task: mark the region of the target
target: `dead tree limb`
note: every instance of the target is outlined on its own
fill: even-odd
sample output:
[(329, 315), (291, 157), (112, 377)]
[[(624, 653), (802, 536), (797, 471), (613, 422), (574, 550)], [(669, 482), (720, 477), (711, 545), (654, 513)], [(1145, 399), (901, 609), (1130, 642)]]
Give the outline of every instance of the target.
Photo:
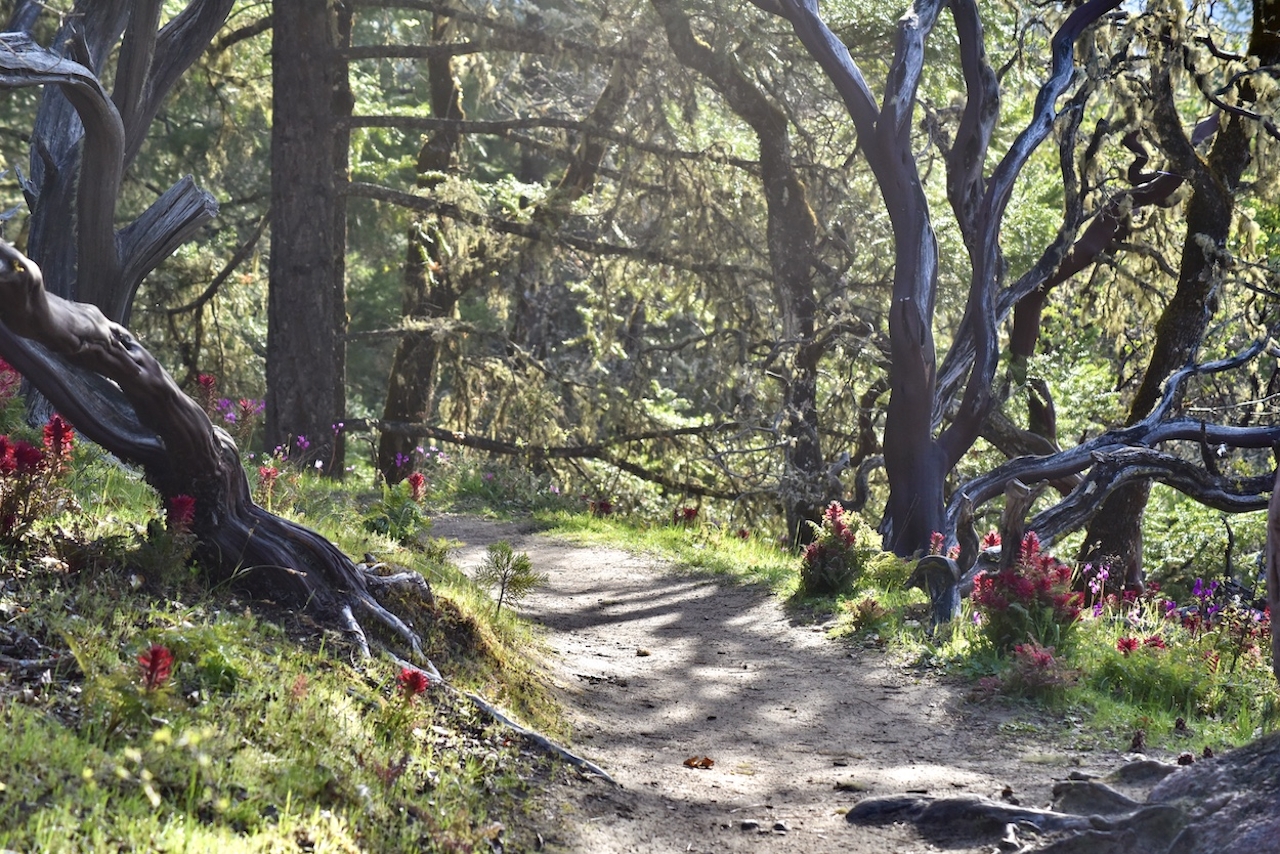
[(1019, 457), (959, 487), (947, 506), (947, 531), (954, 531), (963, 500), (971, 501), (976, 509), (1003, 492), (1007, 483), (1015, 478), (1029, 484), (1059, 480), (1085, 472), (1101, 462), (1103, 467), (1083, 480), (1061, 504), (1042, 513), (1039, 524), (1032, 526), (1043, 539), (1050, 539), (1084, 522), (1076, 517), (1081, 508), (1093, 509), (1102, 498), (1105, 479), (1135, 479), (1144, 466), (1151, 476), (1213, 507), (1232, 512), (1261, 509), (1265, 504), (1256, 498), (1267, 490), (1260, 479), (1213, 478), (1208, 472), (1170, 454), (1150, 450), (1166, 442), (1183, 441), (1245, 449), (1264, 449), (1280, 445), (1280, 426), (1243, 427), (1213, 424), (1174, 413), (1182, 386), (1192, 377), (1220, 373), (1240, 368), (1266, 351), (1268, 335), (1234, 356), (1181, 369), (1168, 378), (1161, 400), (1147, 417), (1128, 427), (1114, 429), (1062, 452), (1041, 456)]

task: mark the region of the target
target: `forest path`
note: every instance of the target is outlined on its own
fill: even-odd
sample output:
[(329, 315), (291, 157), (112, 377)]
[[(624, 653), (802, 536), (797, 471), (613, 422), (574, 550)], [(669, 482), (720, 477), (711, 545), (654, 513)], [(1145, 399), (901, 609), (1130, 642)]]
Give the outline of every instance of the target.
[[(1026, 806), (1047, 806), (1053, 782), (1076, 770), (1104, 773), (1124, 761), (1115, 750), (1062, 750), (1036, 741), (1035, 722), (1019, 720), (1007, 710), (966, 703), (961, 687), (893, 662), (885, 654), (826, 638), (825, 627), (795, 623), (768, 590), (680, 570), (655, 558), (531, 533), (529, 526), (458, 516), (435, 517), (433, 535), (461, 543), (450, 555), (467, 572), (483, 562), (488, 544), (505, 538), (549, 580), (521, 603), (520, 613), (544, 627), (551, 656), (545, 662), (573, 728), (573, 749), (604, 768), (622, 788), (588, 777), (557, 786), (552, 799), (567, 813), (566, 827), (547, 835), (548, 849), (578, 852), (866, 852), (990, 852), (992, 847), (950, 838), (923, 839), (912, 826), (854, 827), (842, 814), (865, 796), (907, 792), (998, 797), (1008, 788)], [(690, 757), (709, 757), (715, 764), (703, 770), (684, 766)]]

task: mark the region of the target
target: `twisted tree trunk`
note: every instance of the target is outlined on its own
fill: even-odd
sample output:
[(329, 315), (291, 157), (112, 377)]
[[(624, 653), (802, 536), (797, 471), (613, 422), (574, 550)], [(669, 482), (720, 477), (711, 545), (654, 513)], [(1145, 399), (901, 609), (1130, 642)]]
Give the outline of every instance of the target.
[(142, 467), (147, 481), (167, 499), (184, 494), (196, 499), (193, 530), (199, 541), (199, 555), (217, 582), (228, 582), (254, 595), (294, 607), (314, 609), (325, 617), (342, 623), (368, 651), (354, 611), (359, 610), (394, 631), (414, 653), (420, 653), (416, 633), (374, 599), (373, 593), (392, 585), (412, 584), (426, 588), (421, 576), (379, 577), (362, 570), (320, 534), (267, 512), (253, 502), (237, 450), (228, 433), (214, 426), (199, 405), (185, 395), (154, 357), (122, 326), (106, 318), (96, 306), (67, 300), (46, 291), (39, 266), (11, 246), (0, 240), (0, 353), (22, 372), (79, 431), (125, 461)]
[(46, 291), (41, 268), (13, 247), (0, 240), (0, 350), (85, 435), (124, 460), (141, 466), (148, 482), (167, 499), (183, 493), (197, 499), (193, 531), (198, 537), (198, 553), (216, 581), (228, 581), (254, 595), (299, 608), (308, 607), (343, 623), (364, 643), (353, 609), (359, 609), (394, 630), (417, 653), (417, 636), (371, 595), (389, 584), (414, 583), (407, 577), (392, 579), (369, 575), (320, 534), (276, 516), (253, 503), (235, 444), (178, 385), (132, 334), (87, 303), (69, 301)]

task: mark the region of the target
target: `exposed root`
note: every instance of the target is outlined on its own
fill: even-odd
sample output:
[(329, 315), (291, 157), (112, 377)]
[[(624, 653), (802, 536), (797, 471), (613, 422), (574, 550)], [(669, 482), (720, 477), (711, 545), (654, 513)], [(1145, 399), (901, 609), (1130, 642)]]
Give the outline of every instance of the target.
[(434, 606), (434, 595), (429, 584), (421, 574), (411, 571), (401, 572), (389, 575), (380, 575), (375, 570), (383, 564), (368, 565), (364, 564), (357, 564), (357, 568), (363, 571), (365, 581), (368, 588), (377, 595), (390, 591), (420, 598), (429, 606)]
[(612, 785), (620, 786), (611, 776), (596, 764), (574, 753), (543, 735), (516, 723), (495, 707), (476, 694), (458, 691), (450, 686), (446, 686), (459, 695), (469, 700), (495, 721), (509, 728), (540, 747), (545, 751), (557, 756), (575, 767), (601, 778)]
[(424, 665), (414, 664), (389, 653), (389, 657), (401, 668), (419, 670), (424, 673), (436, 684), (455, 695), (468, 700), (494, 721), (511, 730), (545, 751), (586, 772), (599, 777), (615, 786), (620, 786), (611, 776), (596, 764), (576, 754), (542, 734), (517, 723), (496, 707), (478, 695), (460, 690), (448, 684), (430, 659), (423, 658)]
[(357, 603), (376, 620), (400, 637), (417, 658), (422, 658), (423, 654), (420, 636), (399, 617), (384, 607), (374, 599), (372, 595), (365, 593), (357, 598)]
[(355, 618), (350, 605), (343, 605), (340, 614), (344, 629), (354, 640), (361, 651), (363, 658), (368, 659), (372, 657), (367, 637), (363, 629)]

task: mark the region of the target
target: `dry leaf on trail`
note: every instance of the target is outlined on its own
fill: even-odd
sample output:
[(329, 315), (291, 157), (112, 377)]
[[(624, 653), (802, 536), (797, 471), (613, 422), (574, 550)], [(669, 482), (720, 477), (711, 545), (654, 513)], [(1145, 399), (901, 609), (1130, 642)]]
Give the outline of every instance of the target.
[(714, 760), (706, 756), (699, 757), (695, 755), (685, 760), (683, 764), (687, 767), (699, 769), (708, 769), (714, 766)]

